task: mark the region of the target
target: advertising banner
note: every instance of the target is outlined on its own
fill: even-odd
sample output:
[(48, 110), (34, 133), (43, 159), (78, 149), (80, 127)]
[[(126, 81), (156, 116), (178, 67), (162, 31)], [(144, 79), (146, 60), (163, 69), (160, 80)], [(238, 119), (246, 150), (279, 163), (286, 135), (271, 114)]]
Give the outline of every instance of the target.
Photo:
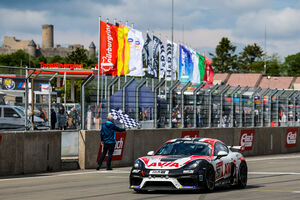
[(193, 67), (192, 52), (188, 49), (182, 45), (180, 45), (179, 48), (179, 78), (180, 82), (185, 83), (192, 80), (193, 71)]
[(286, 132), (286, 147), (288, 148), (292, 147), (296, 147), (298, 134), (298, 128), (288, 128)]
[(254, 139), (254, 134), (255, 130), (253, 129), (249, 129), (251, 130), (241, 130), (240, 141), (240, 146), (244, 146), (246, 151), (252, 150)]
[(181, 138), (195, 138), (199, 137), (199, 131), (182, 131)]
[[(116, 143), (115, 148), (113, 154), (112, 160), (122, 160), (123, 153), (124, 151), (126, 136), (126, 132), (119, 132), (117, 133), (116, 134)], [(103, 148), (100, 144), (99, 152), (98, 153), (97, 162), (99, 161)], [(104, 160), (105, 162), (107, 159), (107, 154)]]

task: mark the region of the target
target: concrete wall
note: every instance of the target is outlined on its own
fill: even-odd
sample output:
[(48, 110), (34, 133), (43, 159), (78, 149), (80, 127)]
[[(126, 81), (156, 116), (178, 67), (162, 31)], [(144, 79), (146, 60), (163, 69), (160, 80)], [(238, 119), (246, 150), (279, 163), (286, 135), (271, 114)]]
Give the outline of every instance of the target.
[(45, 131), (33, 132), (12, 132), (0, 133), (2, 137), (0, 144), (0, 175), (10, 175), (30, 173), (50, 171), (56, 171), (61, 169), (61, 131), (53, 131), (49, 132)]
[[(241, 130), (249, 130), (249, 128), (206, 128), (202, 129), (158, 129), (136, 130), (130, 130), (127, 132), (122, 161), (112, 161), (112, 167), (127, 166), (131, 166), (138, 157), (146, 155), (148, 151), (155, 150), (159, 148), (163, 143), (170, 139), (181, 137), (182, 131), (196, 130), (199, 131), (199, 137), (217, 138), (224, 142), (227, 145), (239, 145), (240, 142)], [(275, 127), (273, 128), (253, 128), (254, 132), (254, 138), (252, 150), (246, 151), (243, 154), (247, 156), (274, 154), (297, 152), (300, 152), (300, 143), (298, 137), (296, 147), (289, 148), (285, 147), (287, 127)], [(79, 165), (81, 169), (97, 168), (96, 158), (99, 150), (100, 138), (99, 131), (81, 131), (79, 134)]]

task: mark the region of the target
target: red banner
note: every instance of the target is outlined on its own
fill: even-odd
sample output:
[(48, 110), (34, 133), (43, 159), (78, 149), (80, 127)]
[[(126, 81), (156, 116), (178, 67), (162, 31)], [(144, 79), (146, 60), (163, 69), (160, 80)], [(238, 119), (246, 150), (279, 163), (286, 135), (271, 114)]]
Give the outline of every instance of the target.
[(212, 61), (206, 56), (204, 56), (205, 58), (205, 73), (203, 79), (203, 81), (206, 81), (208, 85), (209, 84), (213, 84), (214, 76), (214, 72), (212, 67), (211, 64)]
[[(100, 45), (100, 64), (101, 62), (100, 70), (100, 74), (112, 74), (114, 77), (117, 73), (117, 64), (118, 44), (118, 37), (117, 32), (118, 34), (117, 28), (115, 25), (111, 25), (102, 21), (101, 20)], [(104, 66), (103, 63), (112, 64), (112, 66)]]
[(296, 147), (297, 143), (298, 132), (298, 128), (288, 128), (286, 132), (286, 147), (288, 148), (292, 147)]
[[(113, 154), (112, 160), (122, 160), (123, 153), (124, 149), (126, 136), (126, 132), (118, 132), (120, 133), (116, 133), (116, 143), (115, 148)], [(100, 144), (99, 152), (98, 153), (97, 162), (99, 161), (103, 148)], [(107, 154), (104, 160), (105, 162), (107, 159)]]
[(253, 129), (249, 129), (251, 130), (241, 130), (240, 141), (240, 146), (244, 146), (245, 148), (245, 150), (252, 150), (254, 139), (254, 134), (255, 130)]
[(187, 138), (185, 137), (191, 138), (195, 138), (199, 137), (199, 131), (182, 131), (181, 138)]

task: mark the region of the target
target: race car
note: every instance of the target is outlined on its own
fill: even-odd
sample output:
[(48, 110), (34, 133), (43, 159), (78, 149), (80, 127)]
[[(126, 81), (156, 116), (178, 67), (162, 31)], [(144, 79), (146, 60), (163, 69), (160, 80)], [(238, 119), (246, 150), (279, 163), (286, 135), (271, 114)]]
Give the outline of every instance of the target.
[(155, 190), (196, 190), (205, 189), (206, 191), (211, 192), (218, 186), (230, 185), (245, 188), (247, 184), (247, 177), (248, 171), (246, 161), (243, 155), (239, 152), (233, 152), (232, 150), (244, 151), (244, 148), (240, 146), (226, 146), (221, 140), (206, 138), (177, 138), (165, 142), (156, 152), (152, 151), (148, 152), (147, 156), (138, 158), (135, 162), (130, 174), (130, 188), (137, 192)]

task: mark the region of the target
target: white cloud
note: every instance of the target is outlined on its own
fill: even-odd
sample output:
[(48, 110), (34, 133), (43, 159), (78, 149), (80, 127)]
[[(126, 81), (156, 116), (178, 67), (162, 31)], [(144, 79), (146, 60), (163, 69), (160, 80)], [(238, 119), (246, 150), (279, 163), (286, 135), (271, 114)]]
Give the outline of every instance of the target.
[(233, 34), (239, 37), (244, 38), (261, 38), (264, 34), (265, 24), (267, 28), (267, 33), (270, 37), (275, 38), (279, 40), (284, 39), (292, 39), (299, 38), (300, 25), (299, 21), (300, 17), (300, 10), (295, 9), (291, 8), (285, 8), (281, 10), (273, 10), (269, 9), (265, 10), (262, 10), (255, 12), (248, 13), (242, 16), (237, 19), (236, 27), (233, 31)]

